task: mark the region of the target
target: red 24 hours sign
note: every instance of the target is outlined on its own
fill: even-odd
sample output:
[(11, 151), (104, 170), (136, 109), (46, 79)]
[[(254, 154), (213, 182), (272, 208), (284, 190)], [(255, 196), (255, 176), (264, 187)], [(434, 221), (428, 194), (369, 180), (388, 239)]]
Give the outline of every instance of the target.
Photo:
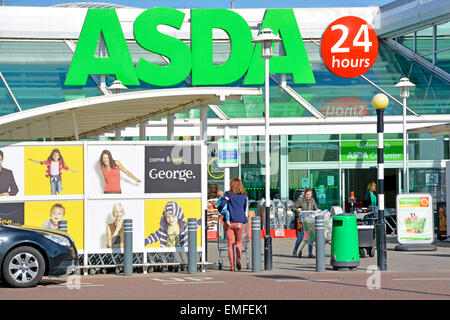
[(347, 78), (351, 78), (359, 76), (367, 72), (372, 66), (377, 58), (378, 50), (378, 41), (377, 36), (373, 28), (364, 20), (358, 17), (352, 16), (346, 16), (338, 19), (331, 23), (326, 29), (322, 36), (321, 43), (321, 54), (324, 62), (330, 71), (339, 76)]

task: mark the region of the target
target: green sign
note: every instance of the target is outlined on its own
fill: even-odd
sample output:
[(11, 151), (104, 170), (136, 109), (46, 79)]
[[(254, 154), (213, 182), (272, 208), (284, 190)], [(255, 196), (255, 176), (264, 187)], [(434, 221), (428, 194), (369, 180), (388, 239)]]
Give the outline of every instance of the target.
[[(341, 161), (355, 161), (359, 162), (368, 161), (377, 161), (377, 141), (341, 141)], [(403, 141), (388, 141), (384, 141), (384, 161), (403, 161)]]
[[(172, 86), (184, 81), (191, 73), (192, 85), (226, 85), (234, 82), (245, 76), (244, 85), (258, 85), (264, 83), (264, 61), (261, 57), (261, 44), (253, 44), (251, 31), (246, 21), (236, 12), (225, 9), (191, 9), (191, 46), (181, 40), (162, 33), (158, 30), (159, 25), (170, 26), (180, 31), (185, 16), (184, 12), (171, 8), (162, 7), (147, 9), (134, 20), (134, 36), (137, 44), (146, 50), (167, 57), (170, 62), (168, 65), (157, 65), (142, 57), (135, 68), (115, 9), (105, 8), (92, 8), (88, 10), (65, 83), (68, 86), (85, 86), (89, 75), (113, 75), (125, 85), (140, 85), (140, 80), (155, 86)], [(267, 9), (260, 29), (269, 28), (282, 38), (282, 43), (286, 55), (270, 58), (270, 73), (291, 73), (295, 84), (314, 84), (315, 80), (294, 13), (292, 9)], [(226, 62), (217, 65), (213, 63), (213, 29), (220, 29), (227, 32), (231, 46), (230, 55)], [(107, 51), (107, 57), (95, 56), (101, 35), (103, 37)]]

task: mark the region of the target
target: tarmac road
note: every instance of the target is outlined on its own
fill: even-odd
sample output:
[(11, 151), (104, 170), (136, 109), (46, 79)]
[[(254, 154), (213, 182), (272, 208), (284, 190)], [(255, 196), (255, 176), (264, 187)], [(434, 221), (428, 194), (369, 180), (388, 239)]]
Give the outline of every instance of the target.
[[(229, 267), (227, 257), (224, 258), (224, 270), (218, 270), (216, 266), (209, 267), (206, 272), (198, 272), (192, 275), (185, 272), (155, 272), (146, 274), (136, 273), (129, 277), (114, 274), (81, 276), (64, 279), (45, 278), (37, 287), (25, 289), (11, 289), (0, 283), (0, 300), (18, 299), (23, 300), (225, 300), (229, 301), (270, 300), (394, 300), (450, 300), (450, 243), (437, 242), (438, 250), (430, 252), (394, 252), (395, 242), (392, 237), (388, 244), (388, 270), (383, 272), (368, 271), (368, 267), (376, 265), (376, 257), (361, 259), (361, 264), (356, 271), (333, 271), (328, 264), (326, 272), (315, 272), (315, 259), (292, 257), (292, 247), (295, 239), (273, 239), (273, 270), (254, 273), (249, 268), (234, 272), (228, 271)], [(209, 242), (208, 251), (208, 261), (217, 262), (217, 245)], [(329, 256), (328, 245), (326, 252)], [(329, 264), (329, 257), (325, 259)]]

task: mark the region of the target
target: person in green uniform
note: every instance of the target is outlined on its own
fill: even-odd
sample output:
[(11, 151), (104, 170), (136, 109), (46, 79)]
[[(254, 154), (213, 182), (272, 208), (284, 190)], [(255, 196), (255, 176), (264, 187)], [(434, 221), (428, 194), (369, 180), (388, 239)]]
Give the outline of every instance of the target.
[(369, 183), (367, 189), (365, 193), (363, 205), (365, 206), (363, 207), (373, 207), (377, 206), (376, 186), (376, 183), (372, 181), (372, 182)]

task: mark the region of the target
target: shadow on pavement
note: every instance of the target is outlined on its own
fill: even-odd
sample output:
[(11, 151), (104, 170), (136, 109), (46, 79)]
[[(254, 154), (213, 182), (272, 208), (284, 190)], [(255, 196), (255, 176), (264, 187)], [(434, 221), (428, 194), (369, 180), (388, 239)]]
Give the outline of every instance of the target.
[[(378, 290), (385, 290), (395, 292), (409, 293), (435, 296), (450, 297), (450, 294), (434, 293), (419, 291), (414, 290), (402, 289), (390, 288), (382, 287)], [(255, 275), (255, 277), (263, 279), (286, 280), (298, 280), (311, 281), (313, 282), (318, 280), (313, 280), (302, 277), (289, 276), (279, 275)], [(353, 284), (338, 282), (331, 280), (327, 281), (327, 279), (319, 282), (326, 284), (356, 288), (365, 288), (370, 289), (366, 286), (357, 284)], [(372, 289), (375, 291), (378, 289)]]

